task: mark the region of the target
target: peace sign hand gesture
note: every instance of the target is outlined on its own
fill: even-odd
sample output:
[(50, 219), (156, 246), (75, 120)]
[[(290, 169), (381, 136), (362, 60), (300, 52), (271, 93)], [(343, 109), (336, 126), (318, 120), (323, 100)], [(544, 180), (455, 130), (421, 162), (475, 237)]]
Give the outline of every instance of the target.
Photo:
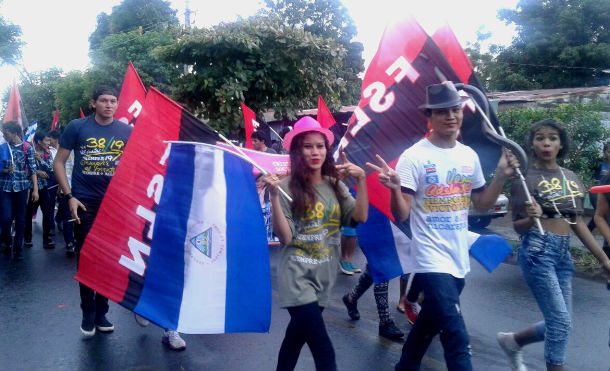
[(341, 152), (342, 163), (335, 166), (338, 173), (338, 179), (342, 180), (348, 177), (353, 177), (359, 180), (362, 180), (366, 178), (366, 175), (363, 169), (352, 163), (348, 160), (344, 152)]
[(365, 163), (369, 168), (379, 173), (378, 177), (381, 183), (385, 186), (390, 189), (400, 189), (401, 186), (399, 174), (387, 164), (380, 155), (377, 154), (376, 157), (380, 166), (375, 165), (369, 162)]

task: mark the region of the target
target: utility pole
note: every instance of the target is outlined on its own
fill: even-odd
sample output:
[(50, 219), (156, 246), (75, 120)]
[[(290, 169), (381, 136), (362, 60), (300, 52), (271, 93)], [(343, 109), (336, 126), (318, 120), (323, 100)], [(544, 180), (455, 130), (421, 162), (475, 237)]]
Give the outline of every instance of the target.
[[(189, 5), (189, 0), (185, 0), (185, 31), (189, 32), (190, 28), (191, 28), (190, 19), (190, 15), (191, 13)], [(187, 64), (185, 64), (184, 67), (184, 74), (186, 75), (189, 71), (188, 72), (189, 69)]]

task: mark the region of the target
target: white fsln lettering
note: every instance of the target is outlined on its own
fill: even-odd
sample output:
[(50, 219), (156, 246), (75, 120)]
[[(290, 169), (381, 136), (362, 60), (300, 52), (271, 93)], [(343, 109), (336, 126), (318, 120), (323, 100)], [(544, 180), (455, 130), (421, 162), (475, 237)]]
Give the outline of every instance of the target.
[(149, 222), (150, 222), (150, 227), (147, 234), (147, 236), (151, 241), (153, 238), (154, 223), (155, 221), (156, 213), (140, 205), (138, 205), (136, 212), (137, 215), (140, 216)]
[(359, 107), (357, 107), (354, 111), (354, 113), (356, 117), (356, 123), (350, 131), (351, 136), (355, 136), (358, 132), (359, 130), (371, 121), (370, 117)]
[(385, 95), (386, 88), (382, 82), (374, 82), (365, 88), (362, 95), (366, 98), (371, 97), (369, 105), (372, 110), (377, 113), (382, 113), (389, 109), (393, 104), (395, 100), (394, 92), (391, 92)]
[(417, 80), (420, 75), (416, 69), (402, 56), (399, 56), (389, 68), (385, 71), (388, 76), (392, 76), (396, 70), (401, 71), (393, 79), (399, 84), (406, 75), (413, 84)]
[(133, 260), (128, 258), (123, 255), (120, 258), (119, 263), (131, 271), (143, 277), (146, 266), (141, 254), (145, 254), (147, 257), (150, 253), (150, 247), (144, 243), (132, 237), (129, 237), (128, 246), (133, 257)]
[(153, 177), (147, 188), (147, 197), (152, 198), (153, 198), (154, 195), (154, 201), (157, 205), (160, 203), (160, 199), (162, 191), (164, 181), (164, 177), (159, 174), (157, 174), (153, 176)]
[(132, 114), (133, 114), (134, 118), (137, 118), (141, 112), (142, 110), (142, 104), (137, 100), (136, 99), (128, 109), (128, 112)]

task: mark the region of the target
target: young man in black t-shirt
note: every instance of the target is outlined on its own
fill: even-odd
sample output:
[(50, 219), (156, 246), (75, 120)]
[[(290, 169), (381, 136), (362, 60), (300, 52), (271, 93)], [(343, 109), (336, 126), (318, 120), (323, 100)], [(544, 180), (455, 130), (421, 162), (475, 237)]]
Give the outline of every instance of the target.
[[(100, 87), (94, 93), (91, 104), (95, 111), (95, 115), (71, 121), (62, 134), (54, 163), (56, 179), (66, 198), (71, 215), (76, 221), (74, 230), (77, 259), (85, 239), (92, 225), (108, 185), (114, 173), (132, 129), (131, 127), (113, 118), (118, 104), (117, 94), (112, 88)], [(110, 332), (114, 330), (113, 324), (109, 322), (105, 316), (108, 310), (108, 299), (83, 284), (79, 284), (83, 317), (80, 329), (85, 336), (94, 336), (96, 328), (102, 332)], [(71, 184), (67, 180), (65, 163), (73, 149), (75, 158)], [(114, 161), (107, 161), (108, 151), (114, 155)]]

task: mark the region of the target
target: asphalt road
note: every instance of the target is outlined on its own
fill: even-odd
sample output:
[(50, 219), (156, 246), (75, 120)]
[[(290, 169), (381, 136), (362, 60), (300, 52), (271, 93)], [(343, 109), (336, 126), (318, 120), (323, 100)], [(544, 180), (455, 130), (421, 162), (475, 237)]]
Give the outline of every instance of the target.
[[(75, 261), (65, 256), (63, 243), (59, 242), (55, 250), (42, 250), (39, 228), (36, 224), (33, 248), (25, 251), (25, 260), (19, 263), (0, 257), (0, 370), (275, 370), (277, 355), (289, 317), (288, 312), (277, 307), (277, 291), (273, 291), (272, 324), (267, 334), (184, 335), (188, 348), (182, 352), (169, 351), (160, 341), (162, 330), (153, 325), (143, 328), (136, 324), (131, 313), (112, 302), (108, 317), (116, 326), (115, 333), (95, 335), (92, 339), (83, 339), (79, 329), (81, 317), (77, 282), (71, 278), (75, 273)], [(462, 298), (462, 308), (471, 337), (474, 368), (478, 370), (509, 370), (508, 363), (494, 339), (498, 331), (519, 330), (540, 319), (540, 313), (516, 266), (504, 263), (491, 275), (474, 261)], [(378, 337), (378, 320), (372, 289), (358, 301), (362, 320), (350, 321), (340, 297), (357, 283), (358, 276), (340, 275), (331, 304), (324, 312), (325, 321), (336, 351), (338, 367), (343, 370), (392, 370), (400, 354), (402, 342)], [(574, 327), (568, 351), (566, 370), (606, 370), (609, 366), (609, 341), (610, 296), (602, 281), (574, 278)], [(436, 338), (426, 355), (423, 370), (445, 370), (442, 348)], [(525, 363), (533, 370), (545, 368), (542, 344), (533, 344), (524, 350)], [(396, 324), (405, 332), (410, 329), (405, 317), (394, 309), (398, 299), (398, 279), (390, 281), (390, 304)], [(305, 346), (297, 366), (298, 371), (315, 369), (309, 350)], [(277, 248), (270, 249), (272, 282), (275, 288), (276, 279)], [(365, 261), (361, 253), (357, 251), (355, 263), (363, 268)]]

